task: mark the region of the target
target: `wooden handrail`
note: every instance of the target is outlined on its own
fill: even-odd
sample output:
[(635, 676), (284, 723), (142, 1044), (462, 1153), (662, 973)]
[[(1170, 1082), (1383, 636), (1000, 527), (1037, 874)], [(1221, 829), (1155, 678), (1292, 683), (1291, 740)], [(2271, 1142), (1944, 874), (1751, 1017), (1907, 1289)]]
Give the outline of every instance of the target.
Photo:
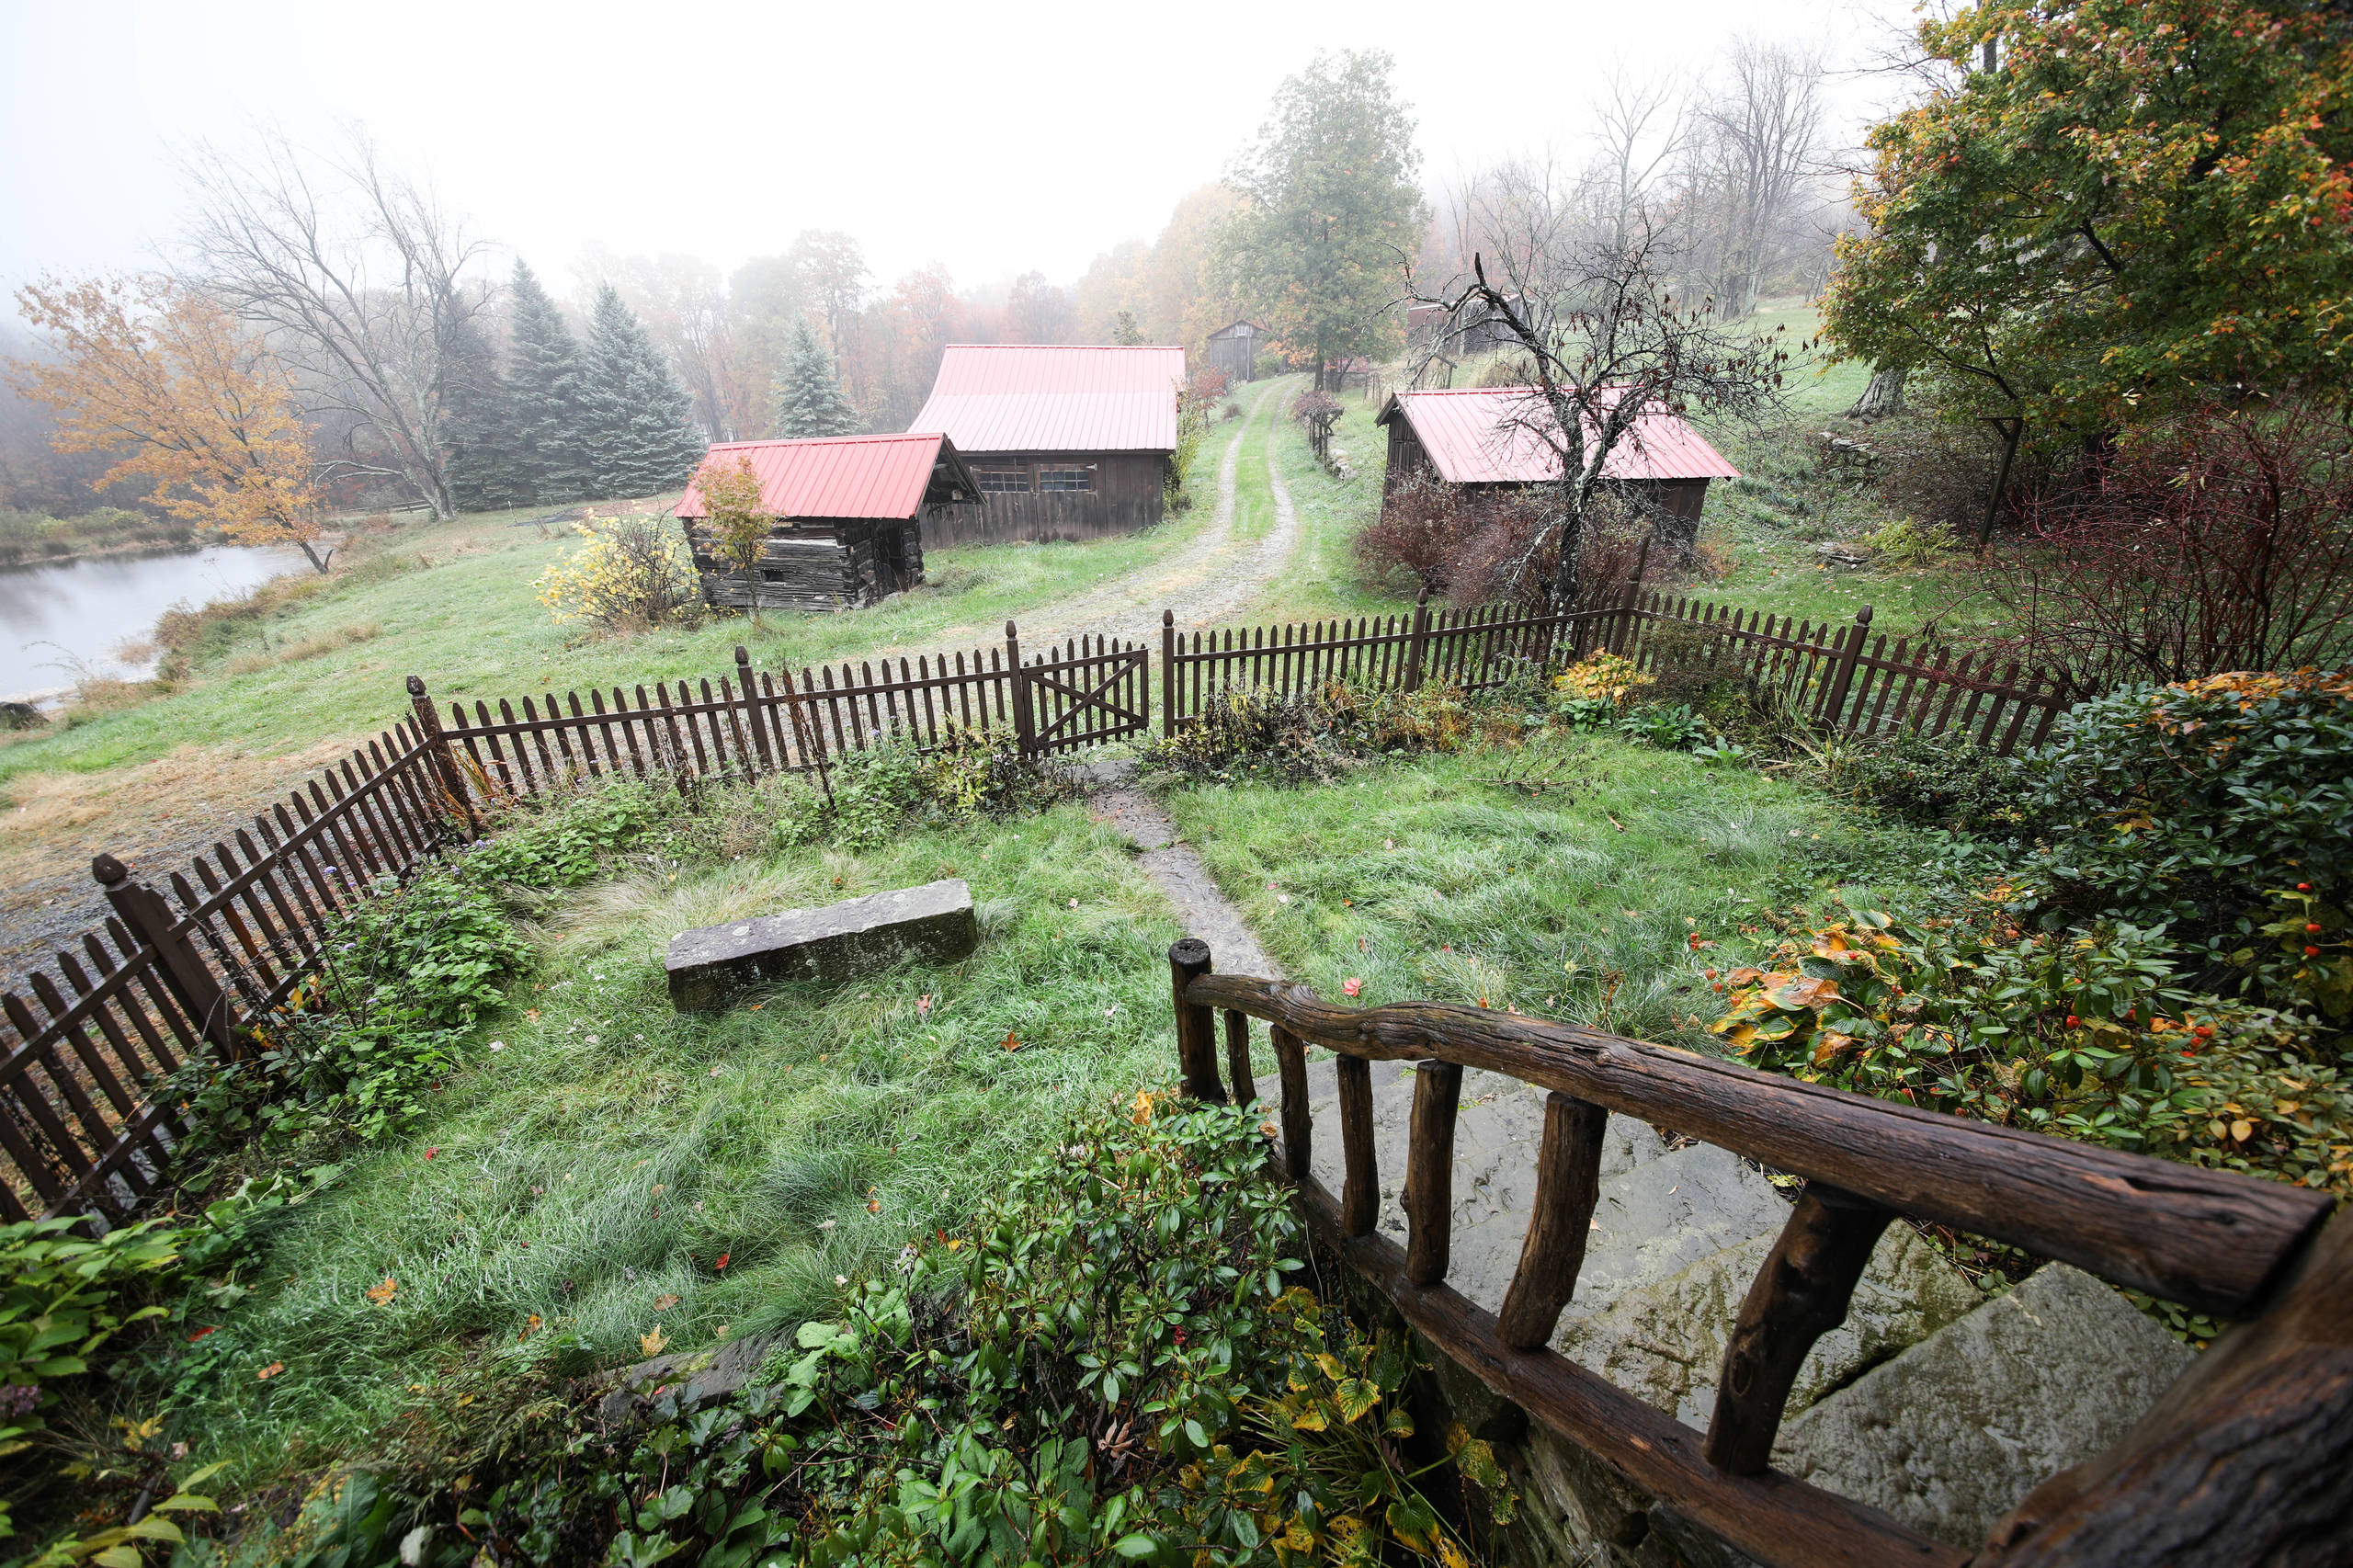
[(1438, 1060), (1501, 1074), (1688, 1134), (1924, 1220), (1938, 1221), (2075, 1265), (2131, 1288), (2220, 1316), (2242, 1315), (2334, 1205), (2326, 1193), (1972, 1121), (1857, 1095), (1591, 1029), (1464, 1006), (1415, 1002), (1362, 1009), (1334, 1006), (1298, 983), (1208, 973), (1191, 982), (1185, 999), (1198, 1006), (1235, 1008), (1349, 1056), (1371, 1060)]
[[(1780, 1568), (1875, 1564), (2249, 1564), (2283, 1560), (2280, 1551), (2353, 1539), (2353, 1214), (2325, 1227), (2333, 1202), (2325, 1193), (2011, 1131), (1800, 1082), (1598, 1031), (1442, 1003), (1338, 1008), (1296, 983), (1215, 974), (1207, 945), (1190, 937), (1171, 949), (1172, 991), (1188, 1094), (1222, 1101), (1209, 1019), (1225, 1011), (1230, 1061), (1247, 1063), (1246, 1017), (1267, 1020), (1281, 1074), (1279, 1170), (1295, 1184), (1310, 1228), (1380, 1289), (1430, 1344), (1540, 1423), (1752, 1557)], [(1897, 1213), (1947, 1222), (2200, 1309), (2243, 1318), (2115, 1448), (2044, 1483), (1972, 1553), (1920, 1537), (1881, 1512), (1774, 1472), (1768, 1464), (1795, 1373), (1817, 1338), (1840, 1324), (1880, 1233)], [(1693, 1135), (1809, 1179), (1733, 1324), (1705, 1437), (1548, 1347), (1581, 1267), (1608, 1110)], [(1495, 1315), (1446, 1285), (1453, 1117), (1463, 1067), (1489, 1070), (1550, 1089), (1536, 1194), (1520, 1263)], [(1369, 1063), (1375, 1059), (1418, 1062), (1404, 1190), (1407, 1245), (1381, 1236)], [(1336, 1051), (1345, 1186), (1336, 1198), (1310, 1175), (1305, 1041)]]

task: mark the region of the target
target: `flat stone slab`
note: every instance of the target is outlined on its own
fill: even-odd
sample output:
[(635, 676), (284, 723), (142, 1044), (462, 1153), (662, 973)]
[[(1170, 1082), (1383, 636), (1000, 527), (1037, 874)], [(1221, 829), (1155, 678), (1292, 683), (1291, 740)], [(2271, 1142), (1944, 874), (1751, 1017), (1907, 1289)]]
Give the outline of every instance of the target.
[(673, 1004), (682, 1011), (714, 1010), (748, 989), (791, 981), (843, 981), (909, 960), (941, 962), (965, 958), (978, 947), (979, 932), (970, 887), (960, 878), (893, 890), (814, 909), (798, 910), (680, 933), (671, 942), (665, 963)]
[(2035, 1485), (2120, 1440), (2195, 1356), (2097, 1278), (2055, 1262), (1811, 1407), (1784, 1426), (1773, 1454), (1774, 1467), (1796, 1478), (1880, 1508), (1919, 1532), (1958, 1546), (1973, 1545)]

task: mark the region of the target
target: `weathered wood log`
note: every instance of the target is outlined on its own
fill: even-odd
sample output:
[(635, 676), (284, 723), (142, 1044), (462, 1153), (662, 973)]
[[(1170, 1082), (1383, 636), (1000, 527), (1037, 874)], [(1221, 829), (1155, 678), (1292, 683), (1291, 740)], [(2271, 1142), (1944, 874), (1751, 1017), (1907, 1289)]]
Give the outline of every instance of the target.
[(1382, 1060), (1445, 1059), (1555, 1089), (1686, 1133), (1895, 1209), (2073, 1263), (2112, 1281), (2209, 1312), (2242, 1315), (2332, 1206), (2321, 1192), (1979, 1123), (1817, 1085), (1578, 1027), (1540, 1022), (1497, 1010), (1419, 1002), (1363, 1009), (1330, 1006), (1302, 984), (1234, 976), (1199, 980), (1187, 994), (1201, 1006), (1235, 1006), (1335, 1050)]
[(1237, 1009), (1226, 1009), (1223, 1019), (1228, 1074), (1233, 1103), (1245, 1106), (1256, 1100), (1256, 1093), (1250, 1055), (1250, 1021), (1248, 1016)]
[(1312, 1145), (1312, 1114), (1308, 1100), (1304, 1047), (1295, 1035), (1277, 1025), (1269, 1028), (1272, 1047), (1277, 1059), (1280, 1082), (1282, 1138), (1286, 1176), (1296, 1181), (1309, 1175)]
[(1185, 1094), (1213, 1103), (1227, 1102), (1215, 1062), (1215, 1020), (1211, 1006), (1188, 1001), (1187, 992), (1191, 983), (1211, 973), (1212, 959), (1207, 943), (1196, 937), (1184, 937), (1169, 948), (1169, 959), (1178, 1058)]
[(2266, 1314), (2218, 1338), (2118, 1445), (2041, 1484), (1993, 1529), (1972, 1563), (1982, 1568), (2251, 1568), (2256, 1564), (2342, 1564), (2353, 1561), (2353, 1212), (2328, 1224), (2274, 1297)]
[(1379, 1197), (1377, 1162), (1372, 1124), (1372, 1097), (1369, 1062), (1361, 1058), (1343, 1057), (1336, 1064), (1345, 1174), (1341, 1210), (1345, 1235), (1358, 1236), (1371, 1233), (1377, 1221)]
[(1541, 1347), (1551, 1340), (1563, 1309), (1573, 1298), (1598, 1197), (1600, 1167), (1608, 1113), (1600, 1106), (1556, 1091), (1548, 1094), (1533, 1206), (1521, 1257), (1497, 1314), (1496, 1332), (1501, 1343), (1518, 1350)]
[(1768, 1568), (1966, 1568), (1968, 1553), (1917, 1536), (1879, 1511), (1771, 1471), (1754, 1477), (1724, 1476), (1705, 1460), (1699, 1434), (1549, 1349), (1523, 1350), (1503, 1344), (1488, 1313), (1446, 1285), (1416, 1286), (1406, 1278), (1404, 1250), (1380, 1234), (1350, 1234), (1341, 1214), (1344, 1205), (1311, 1178), (1302, 1184), (1301, 1200), (1313, 1230), (1396, 1304), (1401, 1315), (1431, 1344), (1545, 1427), (1600, 1458), (1632, 1485), (1661, 1499)]
[(1820, 1336), (1845, 1321), (1852, 1293), (1881, 1233), (1895, 1216), (1892, 1210), (1821, 1184), (1812, 1184), (1801, 1197), (1745, 1297), (1727, 1346), (1703, 1453), (1711, 1462), (1728, 1474), (1755, 1475), (1766, 1471), (1790, 1388), (1807, 1355)]
[(1416, 1285), (1436, 1284), (1445, 1277), (1449, 1260), (1451, 1191), (1455, 1136), (1462, 1068), (1433, 1060), (1416, 1068), (1403, 1205), (1408, 1220), (1407, 1276)]

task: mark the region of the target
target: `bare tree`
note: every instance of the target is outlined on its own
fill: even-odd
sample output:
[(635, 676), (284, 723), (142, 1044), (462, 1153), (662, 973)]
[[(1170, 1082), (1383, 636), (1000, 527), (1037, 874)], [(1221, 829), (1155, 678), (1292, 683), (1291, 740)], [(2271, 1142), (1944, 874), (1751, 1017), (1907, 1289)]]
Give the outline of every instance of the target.
[(465, 275), (483, 249), (427, 190), (386, 169), (371, 142), (355, 131), (336, 157), (309, 157), (280, 133), (268, 134), (250, 160), (201, 145), (183, 162), (198, 209), (187, 248), (190, 278), (270, 334), (273, 346), (294, 371), (305, 406), (347, 432), (340, 450), (323, 464), (325, 475), (398, 479), (442, 518), (456, 513), (446, 472), (446, 415), (450, 375), (462, 352), (460, 340), (490, 299), (488, 286)]
[(1824, 163), (1824, 64), (1817, 53), (1791, 46), (1741, 40), (1729, 51), (1723, 81), (1707, 95), (1688, 146), (1687, 213), (1717, 298), (1733, 319), (1751, 314), (1764, 285), (1796, 247), (1815, 238), (1813, 220), (1828, 169)]
[[(1712, 306), (1677, 301), (1668, 285), (1678, 256), (1661, 228), (1638, 211), (1621, 244), (1584, 234), (1561, 218), (1563, 197), (1523, 182), (1516, 191), (1514, 210), (1521, 225), (1489, 259), (1474, 254), (1471, 278), (1439, 295), (1414, 295), (1418, 303), (1443, 307), (1449, 324), (1477, 318), (1518, 347), (1532, 384), (1505, 415), (1495, 438), (1505, 445), (1531, 442), (1549, 453), (1563, 480), (1544, 489), (1553, 512), (1550, 524), (1531, 531), (1504, 575), (1523, 589), (1540, 555), (1557, 560), (1549, 597), (1561, 608), (1576, 604), (1586, 524), (1606, 494), (1620, 490), (1608, 472), (1613, 453), (1640, 442), (1644, 422), (1656, 415), (1700, 413), (1753, 420), (1776, 405), (1787, 355), (1770, 336), (1725, 328)], [(1674, 541), (1687, 556), (1693, 541), (1685, 534)]]

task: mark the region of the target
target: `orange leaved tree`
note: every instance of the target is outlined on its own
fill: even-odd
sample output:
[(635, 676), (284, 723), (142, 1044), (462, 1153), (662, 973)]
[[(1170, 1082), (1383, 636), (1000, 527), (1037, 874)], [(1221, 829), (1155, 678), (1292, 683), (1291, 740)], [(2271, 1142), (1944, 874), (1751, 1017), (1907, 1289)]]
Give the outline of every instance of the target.
[(702, 495), (717, 554), (744, 574), (754, 627), (760, 627), (757, 566), (776, 517), (763, 509), (759, 482), (748, 459), (737, 454), (731, 464), (714, 456), (704, 460), (692, 482)]
[(322, 520), (311, 434), (300, 414), (287, 370), (263, 339), (203, 293), (167, 278), (142, 278), (68, 281), (47, 278), (17, 294), (21, 314), (51, 335), (53, 360), (10, 362), (13, 378), (23, 393), (51, 405), (59, 417), (53, 443), (60, 450), (108, 452), (119, 460), (96, 483), (100, 488), (129, 478), (151, 480), (155, 501), (175, 516), (212, 525), (239, 543), (296, 545), (323, 574), (329, 562), (314, 547)]

